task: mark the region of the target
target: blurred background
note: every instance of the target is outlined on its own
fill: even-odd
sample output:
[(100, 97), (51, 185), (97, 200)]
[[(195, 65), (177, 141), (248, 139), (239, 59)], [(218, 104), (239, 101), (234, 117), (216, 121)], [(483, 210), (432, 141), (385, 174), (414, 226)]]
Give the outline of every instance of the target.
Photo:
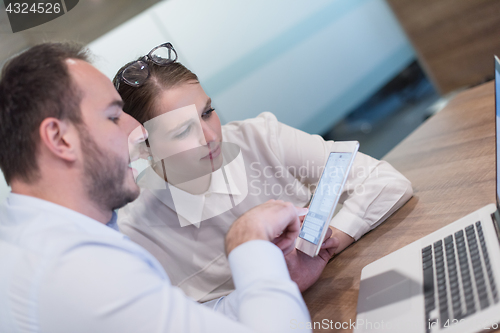
[[(274, 113), (279, 121), (307, 132), (320, 135), (329, 140), (360, 140), (361, 151), (380, 159), (424, 121), (445, 106), (448, 100), (461, 90), (491, 80), (493, 70), (493, 53), (500, 51), (500, 1), (493, 0), (272, 0), (235, 1), (231, 0), (80, 0), (75, 8), (51, 22), (13, 34), (2, 2), (0, 6), (0, 65), (20, 51), (40, 42), (72, 40), (87, 44), (93, 53), (95, 65), (111, 79), (123, 64), (147, 53), (155, 46), (170, 40), (178, 52), (180, 61), (198, 75), (223, 123), (254, 117), (265, 110)], [(9, 193), (4, 180), (0, 175), (0, 201)]]

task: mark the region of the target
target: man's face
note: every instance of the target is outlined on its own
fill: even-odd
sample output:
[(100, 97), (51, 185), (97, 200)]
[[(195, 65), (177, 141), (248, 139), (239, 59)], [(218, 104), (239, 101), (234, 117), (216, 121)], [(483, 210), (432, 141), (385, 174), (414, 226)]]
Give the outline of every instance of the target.
[(105, 209), (116, 209), (135, 199), (139, 194), (139, 189), (134, 180), (133, 169), (129, 166), (130, 160), (138, 157), (129, 155), (129, 146), (137, 144), (145, 140), (145, 131), (140, 130), (141, 125), (134, 119), (122, 111), (122, 102), (121, 98), (114, 88), (110, 80), (91, 65), (83, 61), (70, 59), (66, 61), (71, 75), (82, 94), (82, 99), (80, 104), (83, 126), (78, 126), (81, 141), (80, 145), (83, 164), (83, 181), (90, 199)]

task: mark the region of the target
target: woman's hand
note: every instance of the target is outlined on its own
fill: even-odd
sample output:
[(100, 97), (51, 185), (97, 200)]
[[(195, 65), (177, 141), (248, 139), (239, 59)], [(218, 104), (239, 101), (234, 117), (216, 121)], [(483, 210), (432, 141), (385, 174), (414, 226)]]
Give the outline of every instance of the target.
[(296, 249), (294, 249), (287, 255), (285, 257), (291, 278), (295, 282), (296, 282), (301, 292), (306, 290), (317, 281), (326, 265), (335, 254), (340, 252), (353, 242), (353, 238), (341, 231), (335, 228), (330, 226), (320, 250), (318, 256), (313, 258)]

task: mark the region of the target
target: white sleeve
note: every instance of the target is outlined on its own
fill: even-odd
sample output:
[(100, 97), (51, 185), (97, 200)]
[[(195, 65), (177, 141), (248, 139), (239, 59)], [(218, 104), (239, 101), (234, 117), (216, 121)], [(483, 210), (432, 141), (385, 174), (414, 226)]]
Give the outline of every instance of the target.
[(236, 291), (234, 291), (229, 294), (220, 298), (205, 302), (201, 304), (215, 311), (225, 315), (226, 317), (236, 321), (238, 320), (238, 312), (237, 314), (238, 308), (237, 301), (238, 297)]
[(45, 275), (40, 288), (38, 309), (41, 331), (56, 332), (173, 332), (285, 332), (296, 331), (294, 323), (311, 321), (308, 312), (296, 284), (290, 280), (282, 252), (272, 243), (261, 241), (252, 241), (241, 245), (231, 252), (229, 259), (238, 293), (236, 310), (238, 321), (232, 320), (190, 299), (178, 288), (171, 285), (169, 281), (151, 267), (146, 260), (121, 249), (108, 246), (90, 244), (73, 250), (55, 263), (48, 263), (50, 268)]
[(410, 181), (395, 169), (387, 161), (380, 161), (359, 152), (355, 159), (353, 166), (342, 195), (340, 201), (343, 205), (342, 209), (337, 213), (332, 220), (331, 225), (336, 228), (348, 234), (356, 240), (357, 240), (367, 232), (375, 228), (402, 206), (412, 197), (413, 193)]
[[(398, 209), (412, 197), (413, 193), (410, 181), (385, 161), (379, 161), (358, 151), (339, 202), (344, 205), (332, 220), (331, 225), (344, 232), (357, 240), (364, 234), (377, 226)], [(307, 167), (309, 172), (300, 174), (298, 180), (307, 185), (313, 185), (317, 183), (321, 174), (318, 169), (324, 166), (331, 151), (335, 150), (335, 145), (341, 145), (341, 142), (325, 141), (320, 135), (312, 135), (278, 122), (275, 116), (269, 113), (265, 113), (258, 116), (266, 119), (268, 130), (277, 132), (274, 134), (278, 139), (268, 143), (282, 163), (288, 167), (293, 166), (297, 169)]]

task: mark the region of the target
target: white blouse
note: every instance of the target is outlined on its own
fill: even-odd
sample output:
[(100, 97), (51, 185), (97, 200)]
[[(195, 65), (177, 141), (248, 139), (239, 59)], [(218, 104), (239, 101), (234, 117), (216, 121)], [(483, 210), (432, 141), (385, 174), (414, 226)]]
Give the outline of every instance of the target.
[[(222, 151), (225, 161), (222, 168), (213, 173), (209, 189), (201, 195), (192, 195), (164, 182), (152, 169), (145, 170), (140, 176), (141, 193), (138, 199), (118, 211), (118, 223), (120, 231), (145, 248), (156, 257), (168, 274), (173, 284), (179, 287), (189, 296), (200, 302), (208, 301), (229, 294), (234, 288), (230, 269), (224, 250), (224, 238), (231, 224), (246, 211), (270, 199), (279, 199), (291, 202), (297, 206), (304, 206), (308, 204), (330, 152), (340, 147), (342, 142), (325, 141), (320, 135), (311, 135), (278, 122), (274, 115), (266, 112), (255, 118), (231, 123), (222, 126), (223, 141), (239, 148), (237, 153), (226, 154)], [(358, 152), (339, 202), (341, 208), (331, 221), (331, 225), (357, 240), (364, 234), (377, 226), (412, 197), (411, 183), (388, 163)]]

